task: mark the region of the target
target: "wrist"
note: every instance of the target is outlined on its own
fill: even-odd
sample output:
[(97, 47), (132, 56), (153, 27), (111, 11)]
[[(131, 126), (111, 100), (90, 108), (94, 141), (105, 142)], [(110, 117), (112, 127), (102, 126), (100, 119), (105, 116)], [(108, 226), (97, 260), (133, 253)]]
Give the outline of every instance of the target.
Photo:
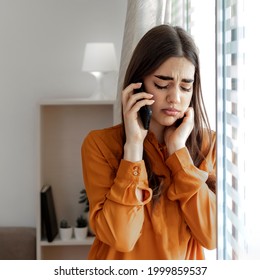
[(143, 143), (139, 144), (135, 143), (135, 144), (126, 142), (124, 146), (124, 159), (133, 162), (137, 162), (142, 160), (143, 158)]
[(179, 143), (179, 144), (172, 145), (172, 146), (168, 148), (168, 152), (170, 155), (175, 153), (177, 151), (185, 147), (185, 144), (183, 144)]

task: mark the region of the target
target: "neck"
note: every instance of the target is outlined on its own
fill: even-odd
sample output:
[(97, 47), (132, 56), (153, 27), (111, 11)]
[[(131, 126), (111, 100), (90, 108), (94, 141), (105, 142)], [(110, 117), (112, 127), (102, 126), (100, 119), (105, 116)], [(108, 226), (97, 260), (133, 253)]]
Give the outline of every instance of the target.
[(150, 130), (155, 136), (157, 140), (160, 144), (163, 144), (164, 142), (164, 131), (165, 127), (157, 123), (151, 121), (150, 126)]

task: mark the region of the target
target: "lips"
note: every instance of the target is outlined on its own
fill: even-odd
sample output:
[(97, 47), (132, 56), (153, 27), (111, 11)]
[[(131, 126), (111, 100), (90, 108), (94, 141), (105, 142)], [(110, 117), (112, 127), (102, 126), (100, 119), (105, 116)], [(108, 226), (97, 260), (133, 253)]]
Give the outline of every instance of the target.
[(166, 115), (171, 116), (177, 116), (180, 112), (180, 111), (174, 108), (167, 108), (162, 110)]

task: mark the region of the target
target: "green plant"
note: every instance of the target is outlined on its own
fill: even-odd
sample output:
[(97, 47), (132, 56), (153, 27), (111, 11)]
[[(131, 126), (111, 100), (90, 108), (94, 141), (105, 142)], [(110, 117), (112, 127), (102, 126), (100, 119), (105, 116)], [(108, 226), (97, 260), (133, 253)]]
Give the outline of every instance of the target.
[(62, 219), (60, 222), (60, 228), (70, 228), (70, 226), (67, 221), (68, 220)]
[(87, 226), (87, 221), (81, 214), (77, 219), (77, 227), (79, 228), (83, 228)]
[(80, 196), (79, 201), (80, 205), (81, 203), (85, 203), (85, 207), (84, 212), (87, 212), (85, 213), (89, 212), (89, 201), (87, 196), (86, 191), (87, 190), (83, 189), (80, 191)]

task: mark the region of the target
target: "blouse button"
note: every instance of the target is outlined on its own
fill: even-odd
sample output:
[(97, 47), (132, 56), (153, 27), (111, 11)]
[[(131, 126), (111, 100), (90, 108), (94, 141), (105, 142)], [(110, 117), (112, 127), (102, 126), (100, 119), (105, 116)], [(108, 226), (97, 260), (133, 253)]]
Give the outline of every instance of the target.
[(138, 176), (139, 174), (139, 168), (140, 167), (137, 166), (133, 167), (133, 174), (134, 176)]

